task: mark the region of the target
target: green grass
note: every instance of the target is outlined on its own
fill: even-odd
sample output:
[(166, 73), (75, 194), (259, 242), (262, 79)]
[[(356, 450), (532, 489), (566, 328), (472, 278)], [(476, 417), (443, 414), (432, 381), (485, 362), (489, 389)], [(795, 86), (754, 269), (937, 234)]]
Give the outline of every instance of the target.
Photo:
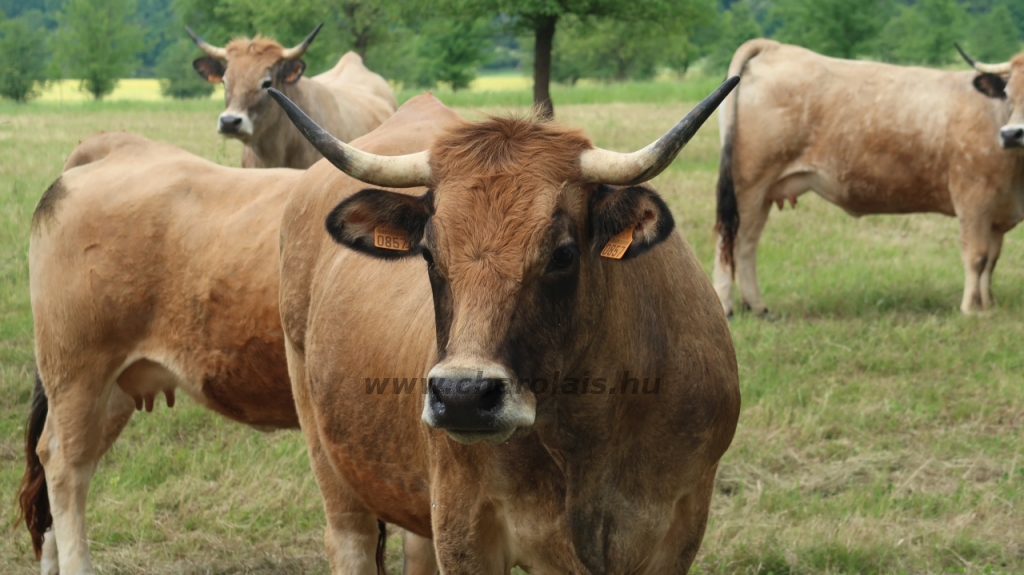
[[(773, 211), (760, 248), (760, 279), (774, 322), (740, 314), (731, 324), (740, 367), (743, 408), (736, 440), (722, 462), (710, 521), (694, 574), (1024, 573), (1024, 357), (1024, 242), (1017, 231), (1008, 235), (994, 284), (999, 307), (988, 317), (962, 317), (958, 311), (962, 284), (956, 220), (933, 215), (851, 218), (822, 200), (804, 196), (795, 210)], [(325, 573), (322, 508), (299, 434), (290, 431), (267, 435), (230, 423), (186, 400), (174, 408), (136, 416), (100, 467), (91, 489), (89, 515), (92, 551), (100, 573)], [(0, 106), (0, 462), (0, 527), (14, 522), (12, 499), (22, 470), (22, 435), (31, 385), (32, 351), (25, 256), (32, 208), (78, 140), (100, 130), (127, 129), (173, 143), (224, 164), (238, 165), (239, 145), (220, 140), (212, 130), (219, 103), (144, 104), (123, 102), (107, 104)], [(655, 183), (672, 207), (680, 229), (710, 271), (718, 138), (714, 119)], [(601, 147), (627, 151), (648, 144), (690, 108), (672, 99), (629, 103), (577, 104), (555, 92), (558, 119), (585, 128)], [(6, 573), (36, 573), (24, 530), (0, 538), (0, 561)], [(501, 102), (457, 100), (469, 117), (500, 111)], [(396, 542), (391, 541), (391, 566), (398, 567)], [(714, 86), (685, 96), (695, 101)]]

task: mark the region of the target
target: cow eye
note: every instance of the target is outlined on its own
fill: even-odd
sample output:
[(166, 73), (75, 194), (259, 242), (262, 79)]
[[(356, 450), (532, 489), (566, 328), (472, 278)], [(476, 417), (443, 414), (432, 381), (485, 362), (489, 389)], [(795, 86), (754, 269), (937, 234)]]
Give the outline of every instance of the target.
[(549, 263), (546, 272), (551, 272), (564, 270), (570, 267), (574, 262), (578, 253), (578, 249), (573, 245), (566, 245), (556, 248), (553, 252)]
[(424, 248), (421, 253), (424, 260), (427, 262), (428, 270), (433, 270), (435, 266), (433, 257), (430, 251)]
[(273, 86), (272, 85), (272, 81), (271, 79), (268, 79), (264, 80), (261, 86), (261, 89), (268, 89)]

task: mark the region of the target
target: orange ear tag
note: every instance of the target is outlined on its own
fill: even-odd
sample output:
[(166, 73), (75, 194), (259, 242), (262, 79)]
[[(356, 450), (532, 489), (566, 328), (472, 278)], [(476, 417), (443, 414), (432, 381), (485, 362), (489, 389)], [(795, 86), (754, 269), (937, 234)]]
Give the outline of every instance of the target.
[(621, 259), (629, 248), (633, 241), (633, 235), (634, 229), (631, 227), (609, 239), (599, 256), (612, 259)]
[(384, 249), (398, 251), (410, 251), (410, 245), (407, 234), (403, 229), (386, 226), (379, 226), (374, 228), (374, 246), (380, 249)]

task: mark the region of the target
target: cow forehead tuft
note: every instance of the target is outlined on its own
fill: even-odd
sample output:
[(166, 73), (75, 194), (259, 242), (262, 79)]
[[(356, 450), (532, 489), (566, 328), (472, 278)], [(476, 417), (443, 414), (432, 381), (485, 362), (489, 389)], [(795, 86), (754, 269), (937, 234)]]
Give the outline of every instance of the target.
[(480, 122), (461, 122), (437, 139), (430, 153), (431, 161), (441, 180), (513, 175), (534, 178), (554, 184), (579, 179), (579, 153), (592, 147), (590, 140), (584, 136), (581, 130), (539, 120), (531, 116), (490, 117)]

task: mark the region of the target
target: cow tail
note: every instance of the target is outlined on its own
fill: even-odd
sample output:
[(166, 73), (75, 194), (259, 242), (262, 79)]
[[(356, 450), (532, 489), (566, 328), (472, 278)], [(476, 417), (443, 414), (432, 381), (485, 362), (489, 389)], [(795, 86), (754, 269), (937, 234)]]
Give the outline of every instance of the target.
[(386, 526), (384, 522), (378, 519), (377, 521), (379, 532), (376, 550), (375, 559), (378, 575), (387, 575), (385, 564), (385, 552), (387, 537)]
[[(721, 259), (723, 264), (734, 270), (733, 259), (735, 240), (739, 228), (740, 220), (734, 182), (733, 162), (736, 119), (738, 108), (738, 97), (741, 86), (737, 86), (729, 95), (719, 109), (719, 117), (721, 144), (721, 151), (717, 192), (716, 224), (714, 230), (718, 234), (721, 247)], [(747, 62), (767, 49), (779, 45), (776, 41), (756, 39), (745, 43), (738, 48), (731, 62), (727, 77), (741, 76)]]
[(48, 401), (44, 392), (41, 379), (37, 370), (35, 377), (35, 384), (32, 397), (26, 432), (25, 456), (26, 460), (26, 469), (19, 487), (18, 498), (21, 516), (31, 536), (33, 547), (37, 561), (41, 558), (44, 534), (52, 524), (52, 518), (43, 466), (37, 454), (36, 449), (44, 427), (48, 412)]

